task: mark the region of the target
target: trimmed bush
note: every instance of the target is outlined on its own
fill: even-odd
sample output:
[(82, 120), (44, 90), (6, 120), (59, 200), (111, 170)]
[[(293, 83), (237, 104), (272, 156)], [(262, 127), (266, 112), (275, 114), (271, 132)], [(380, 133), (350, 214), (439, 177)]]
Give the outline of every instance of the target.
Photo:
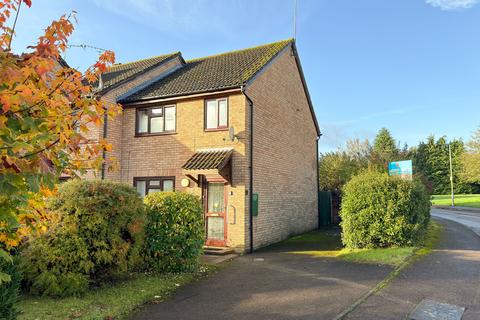
[(408, 246), (417, 244), (424, 237), (430, 217), (430, 204), (429, 197), (422, 183), (416, 180), (412, 181), (405, 180), (398, 177), (390, 177), (387, 173), (365, 172), (352, 178), (344, 187), (341, 212), (342, 241), (347, 248), (368, 248), (398, 246)]
[(148, 195), (145, 199), (145, 203), (147, 207), (147, 221), (145, 229), (146, 237), (146, 244), (149, 264), (152, 269), (159, 272), (177, 272), (192, 271), (198, 266), (204, 242), (204, 233), (203, 212), (200, 199), (196, 196), (188, 193), (178, 192), (156, 192)]
[(49, 201), (48, 206), (56, 220), (47, 233), (29, 239), (21, 253), (22, 266), (26, 287), (30, 293), (62, 297), (82, 294), (92, 285), (97, 285), (123, 275), (142, 266), (142, 251), (144, 244), (143, 226), (145, 217), (144, 206), (135, 189), (128, 185), (101, 181), (74, 180), (62, 184), (57, 195)]
[(11, 279), (9, 282), (4, 282), (0, 284), (0, 320), (15, 320), (18, 314), (18, 310), (16, 309), (15, 305), (18, 299), (21, 277), (16, 265), (13, 263), (4, 259), (0, 258), (0, 270), (5, 273), (9, 275)]

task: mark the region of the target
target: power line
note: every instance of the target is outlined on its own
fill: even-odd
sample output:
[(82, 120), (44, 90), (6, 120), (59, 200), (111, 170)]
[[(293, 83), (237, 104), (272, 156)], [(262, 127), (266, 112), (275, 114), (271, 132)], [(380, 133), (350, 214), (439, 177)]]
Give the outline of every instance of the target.
[(102, 53), (108, 50), (101, 48), (90, 45), (84, 44), (73, 44), (71, 45), (67, 45), (68, 48), (72, 48), (93, 49), (97, 51), (98, 53)]

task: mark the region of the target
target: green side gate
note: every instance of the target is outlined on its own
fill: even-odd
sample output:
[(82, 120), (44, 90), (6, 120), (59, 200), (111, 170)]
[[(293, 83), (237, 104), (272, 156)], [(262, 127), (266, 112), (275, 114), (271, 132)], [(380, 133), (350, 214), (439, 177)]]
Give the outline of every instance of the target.
[(338, 225), (340, 222), (340, 217), (339, 215), (341, 203), (341, 195), (339, 191), (319, 191), (319, 225), (321, 226)]
[(331, 222), (332, 202), (332, 192), (326, 191), (320, 191), (319, 194), (319, 222), (320, 226), (326, 226), (331, 225), (332, 221)]

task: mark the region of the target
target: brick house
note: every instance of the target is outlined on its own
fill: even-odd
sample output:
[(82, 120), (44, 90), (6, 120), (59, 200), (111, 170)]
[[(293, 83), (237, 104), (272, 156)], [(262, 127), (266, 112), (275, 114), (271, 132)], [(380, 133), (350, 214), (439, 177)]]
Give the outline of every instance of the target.
[(98, 97), (123, 104), (123, 114), (105, 123), (104, 127), (91, 132), (93, 138), (106, 137), (113, 145), (113, 151), (103, 154), (107, 162), (115, 158), (118, 164), (118, 170), (111, 172), (104, 170), (98, 174), (104, 179), (124, 182), (134, 185), (141, 195), (156, 191), (177, 190), (195, 193), (203, 199), (205, 211), (206, 245), (216, 247), (227, 247), (239, 252), (247, 252), (281, 240), (291, 235), (314, 229), (318, 226), (318, 209), (317, 143), (320, 133), (301, 67), (294, 40), (288, 40), (257, 47), (186, 61), (179, 52), (115, 66), (100, 79)]

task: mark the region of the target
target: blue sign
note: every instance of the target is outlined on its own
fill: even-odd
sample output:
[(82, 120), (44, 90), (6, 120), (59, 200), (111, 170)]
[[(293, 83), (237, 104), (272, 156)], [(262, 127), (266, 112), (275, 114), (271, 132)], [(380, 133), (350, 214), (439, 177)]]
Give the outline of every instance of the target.
[(388, 166), (389, 175), (392, 176), (396, 175), (406, 179), (412, 179), (412, 172), (413, 174), (412, 165), (412, 160), (406, 160), (404, 161), (390, 162)]

